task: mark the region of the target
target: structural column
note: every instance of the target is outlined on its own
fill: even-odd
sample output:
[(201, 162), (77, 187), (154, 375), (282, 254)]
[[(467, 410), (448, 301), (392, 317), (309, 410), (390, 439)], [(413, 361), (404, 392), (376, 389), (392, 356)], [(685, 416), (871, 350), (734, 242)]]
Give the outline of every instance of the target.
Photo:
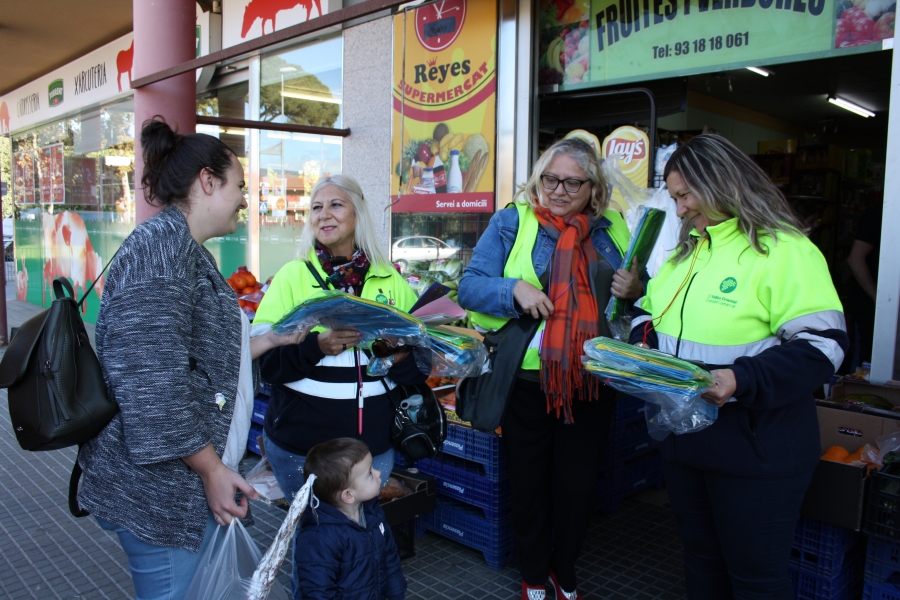
[[(134, 61), (133, 78), (137, 79), (194, 59), (196, 52), (196, 0), (133, 0)], [(193, 133), (196, 126), (196, 74), (192, 71), (135, 90), (134, 100), (135, 116), (135, 146), (136, 218), (138, 223), (154, 215), (159, 210), (145, 202), (140, 182), (143, 166), (140, 133), (141, 124), (156, 115), (162, 115), (173, 128), (177, 126), (179, 133)]]

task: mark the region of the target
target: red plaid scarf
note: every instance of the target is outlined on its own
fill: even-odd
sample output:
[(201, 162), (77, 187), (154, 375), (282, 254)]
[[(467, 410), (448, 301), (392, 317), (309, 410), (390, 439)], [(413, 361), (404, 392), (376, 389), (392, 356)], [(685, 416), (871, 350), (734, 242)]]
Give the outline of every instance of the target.
[(598, 323), (599, 311), (591, 288), (589, 264), (597, 261), (598, 257), (590, 239), (590, 214), (583, 213), (564, 219), (551, 213), (542, 206), (534, 211), (543, 228), (559, 232), (551, 273), (548, 296), (554, 305), (554, 312), (546, 322), (541, 348), (542, 369), (541, 384), (547, 396), (548, 411), (555, 409), (558, 418), (561, 413), (567, 423), (572, 422), (572, 399), (579, 395), (587, 401), (598, 397), (600, 380), (585, 373), (581, 360), (584, 342), (599, 335)]

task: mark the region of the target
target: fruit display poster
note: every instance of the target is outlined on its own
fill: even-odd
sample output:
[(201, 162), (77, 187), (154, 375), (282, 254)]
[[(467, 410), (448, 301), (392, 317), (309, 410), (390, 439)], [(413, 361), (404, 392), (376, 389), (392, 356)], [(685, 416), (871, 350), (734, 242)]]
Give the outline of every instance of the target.
[(30, 151), (23, 151), (14, 153), (14, 171), (13, 175), (14, 183), (14, 200), (17, 205), (35, 203), (34, 172), (34, 154)]
[(496, 67), (497, 5), (491, 2), (459, 0), (444, 0), (397, 14), (394, 18), (393, 118), (392, 153), (392, 212), (454, 213), (467, 212), (495, 212), (494, 178), (496, 115)]
[(559, 84), (564, 89), (595, 86), (749, 66), (754, 66), (883, 49), (882, 40), (894, 38), (895, 3), (889, 0), (541, 0), (539, 28), (539, 85)]
[(40, 148), (40, 190), (41, 202), (45, 204), (63, 204), (65, 200), (63, 154), (63, 143), (57, 143)]

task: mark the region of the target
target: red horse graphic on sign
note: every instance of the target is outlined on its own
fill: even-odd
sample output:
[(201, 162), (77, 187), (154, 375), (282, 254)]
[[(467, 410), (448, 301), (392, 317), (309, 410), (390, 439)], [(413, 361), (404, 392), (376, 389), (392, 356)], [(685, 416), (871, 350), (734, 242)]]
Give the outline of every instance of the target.
[(272, 33), (275, 31), (275, 22), (277, 13), (286, 10), (301, 6), (306, 9), (306, 20), (311, 18), (311, 11), (314, 5), (318, 12), (318, 16), (322, 16), (322, 12), (320, 0), (252, 0), (246, 5), (245, 9), (241, 33), (242, 38), (246, 37), (257, 19), (262, 19), (262, 34), (266, 32), (266, 23), (271, 22)]
[(121, 82), (121, 79), (124, 74), (128, 75), (129, 88), (132, 80), (133, 59), (134, 53), (134, 41), (132, 41), (131, 46), (126, 50), (120, 51), (117, 55), (116, 63), (117, 69), (117, 77), (118, 91), (122, 93), (123, 89)]
[(0, 134), (4, 134), (9, 133), (10, 129), (10, 116), (8, 107), (6, 103), (2, 102), (0, 105)]

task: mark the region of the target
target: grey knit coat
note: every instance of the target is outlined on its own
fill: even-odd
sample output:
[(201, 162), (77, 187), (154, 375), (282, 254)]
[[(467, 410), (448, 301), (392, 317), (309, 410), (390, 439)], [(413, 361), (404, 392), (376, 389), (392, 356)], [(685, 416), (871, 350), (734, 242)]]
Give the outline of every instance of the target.
[[(221, 457), (233, 414), (239, 374), (241, 342), (241, 321), (235, 293), (223, 279), (211, 254), (192, 238), (184, 215), (172, 206), (138, 226), (122, 245), (108, 272), (95, 331), (97, 352), (110, 395), (121, 409), (108, 426), (80, 450), (79, 462), (84, 472), (78, 502), (95, 516), (120, 526), (150, 544), (199, 551), (209, 514), (201, 478), (181, 460), (211, 443)], [(227, 401), (221, 409), (216, 403), (218, 393)]]

